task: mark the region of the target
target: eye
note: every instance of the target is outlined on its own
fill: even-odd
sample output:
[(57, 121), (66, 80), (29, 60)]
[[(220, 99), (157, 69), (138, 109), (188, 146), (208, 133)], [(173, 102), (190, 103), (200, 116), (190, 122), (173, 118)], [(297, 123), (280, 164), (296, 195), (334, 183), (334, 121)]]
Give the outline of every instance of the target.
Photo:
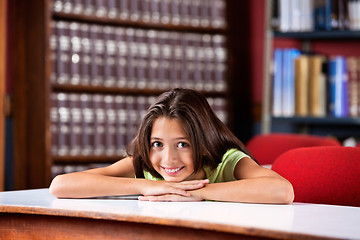
[(185, 142), (179, 142), (177, 145), (178, 148), (182, 148), (189, 147), (189, 144)]
[(157, 141), (154, 142), (150, 145), (155, 148), (158, 148), (163, 146), (163, 144), (161, 142)]

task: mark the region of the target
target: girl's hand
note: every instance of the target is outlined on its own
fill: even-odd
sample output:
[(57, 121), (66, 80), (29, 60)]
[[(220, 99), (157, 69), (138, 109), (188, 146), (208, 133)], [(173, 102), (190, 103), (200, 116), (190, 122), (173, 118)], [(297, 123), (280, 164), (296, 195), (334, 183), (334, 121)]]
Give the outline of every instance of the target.
[(198, 201), (202, 201), (203, 199), (190, 195), (191, 196), (185, 196), (174, 194), (163, 194), (165, 195), (151, 196), (140, 196), (139, 195), (138, 200), (142, 201), (159, 202), (161, 201), (166, 202), (179, 202)]
[[(183, 197), (187, 198), (192, 196), (191, 195), (188, 191), (194, 190), (202, 188), (207, 184), (209, 183), (209, 179), (206, 179), (202, 180), (197, 180), (178, 182), (153, 181), (151, 181), (151, 186), (146, 186), (142, 192), (144, 196), (143, 200), (147, 200), (148, 197), (156, 197), (163, 196), (163, 197), (158, 199), (172, 199), (175, 201), (180, 201), (178, 200), (174, 200), (175, 198), (179, 199), (179, 197)], [(167, 195), (173, 195), (175, 196), (168, 197), (164, 197)], [(187, 200), (190, 201), (195, 201), (193, 200)]]

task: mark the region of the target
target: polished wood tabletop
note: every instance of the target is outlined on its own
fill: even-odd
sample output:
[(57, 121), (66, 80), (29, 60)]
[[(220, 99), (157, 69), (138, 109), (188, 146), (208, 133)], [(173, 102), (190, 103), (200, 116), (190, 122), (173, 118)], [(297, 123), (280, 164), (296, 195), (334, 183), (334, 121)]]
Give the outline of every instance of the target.
[(48, 189), (36, 189), (32, 190), (0, 192), (0, 239), (160, 239), (300, 239), (360, 239), (360, 208), (354, 207), (314, 204), (294, 203), (290, 205), (256, 204), (204, 201), (200, 202), (147, 202), (139, 201), (131, 197), (114, 197), (87, 199), (57, 199), (50, 194)]

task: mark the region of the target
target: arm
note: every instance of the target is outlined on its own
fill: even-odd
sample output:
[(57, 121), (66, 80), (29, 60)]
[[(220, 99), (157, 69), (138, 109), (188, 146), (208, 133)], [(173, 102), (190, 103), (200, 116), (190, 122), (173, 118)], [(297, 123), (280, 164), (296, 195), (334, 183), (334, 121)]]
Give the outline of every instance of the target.
[(190, 194), (185, 190), (191, 190), (203, 187), (205, 183), (201, 181), (195, 181), (184, 183), (171, 183), (134, 178), (135, 175), (131, 157), (127, 157), (107, 167), (88, 170), (87, 171), (70, 173), (56, 176), (53, 180), (50, 186), (50, 193), (59, 198), (84, 198), (100, 196), (128, 195), (133, 194), (155, 195), (164, 194), (176, 194), (182, 196), (189, 196)]
[(290, 204), (294, 198), (294, 192), (291, 183), (273, 171), (262, 167), (257, 164), (251, 159), (247, 157), (243, 157), (237, 164), (234, 171), (235, 178), (240, 180), (229, 182), (208, 184), (204, 188), (191, 191), (192, 195), (202, 199), (224, 201), (259, 203)]
[(207, 184), (202, 188), (190, 191), (191, 195), (190, 197), (173, 194), (169, 194), (158, 196), (148, 196), (140, 197), (139, 200), (156, 201), (198, 201), (205, 200), (228, 201), (237, 202), (260, 203), (287, 204), (292, 203), (294, 196), (292, 185), (285, 179), (273, 171), (260, 166), (248, 157), (243, 157), (237, 164), (234, 171), (234, 175), (237, 181)]

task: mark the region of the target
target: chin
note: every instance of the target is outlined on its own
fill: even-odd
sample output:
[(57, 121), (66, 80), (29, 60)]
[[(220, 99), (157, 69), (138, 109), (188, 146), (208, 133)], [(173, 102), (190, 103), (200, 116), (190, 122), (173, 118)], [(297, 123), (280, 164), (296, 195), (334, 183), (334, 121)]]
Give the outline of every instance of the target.
[(181, 182), (187, 179), (187, 177), (185, 176), (176, 176), (162, 175), (165, 181), (174, 182)]

